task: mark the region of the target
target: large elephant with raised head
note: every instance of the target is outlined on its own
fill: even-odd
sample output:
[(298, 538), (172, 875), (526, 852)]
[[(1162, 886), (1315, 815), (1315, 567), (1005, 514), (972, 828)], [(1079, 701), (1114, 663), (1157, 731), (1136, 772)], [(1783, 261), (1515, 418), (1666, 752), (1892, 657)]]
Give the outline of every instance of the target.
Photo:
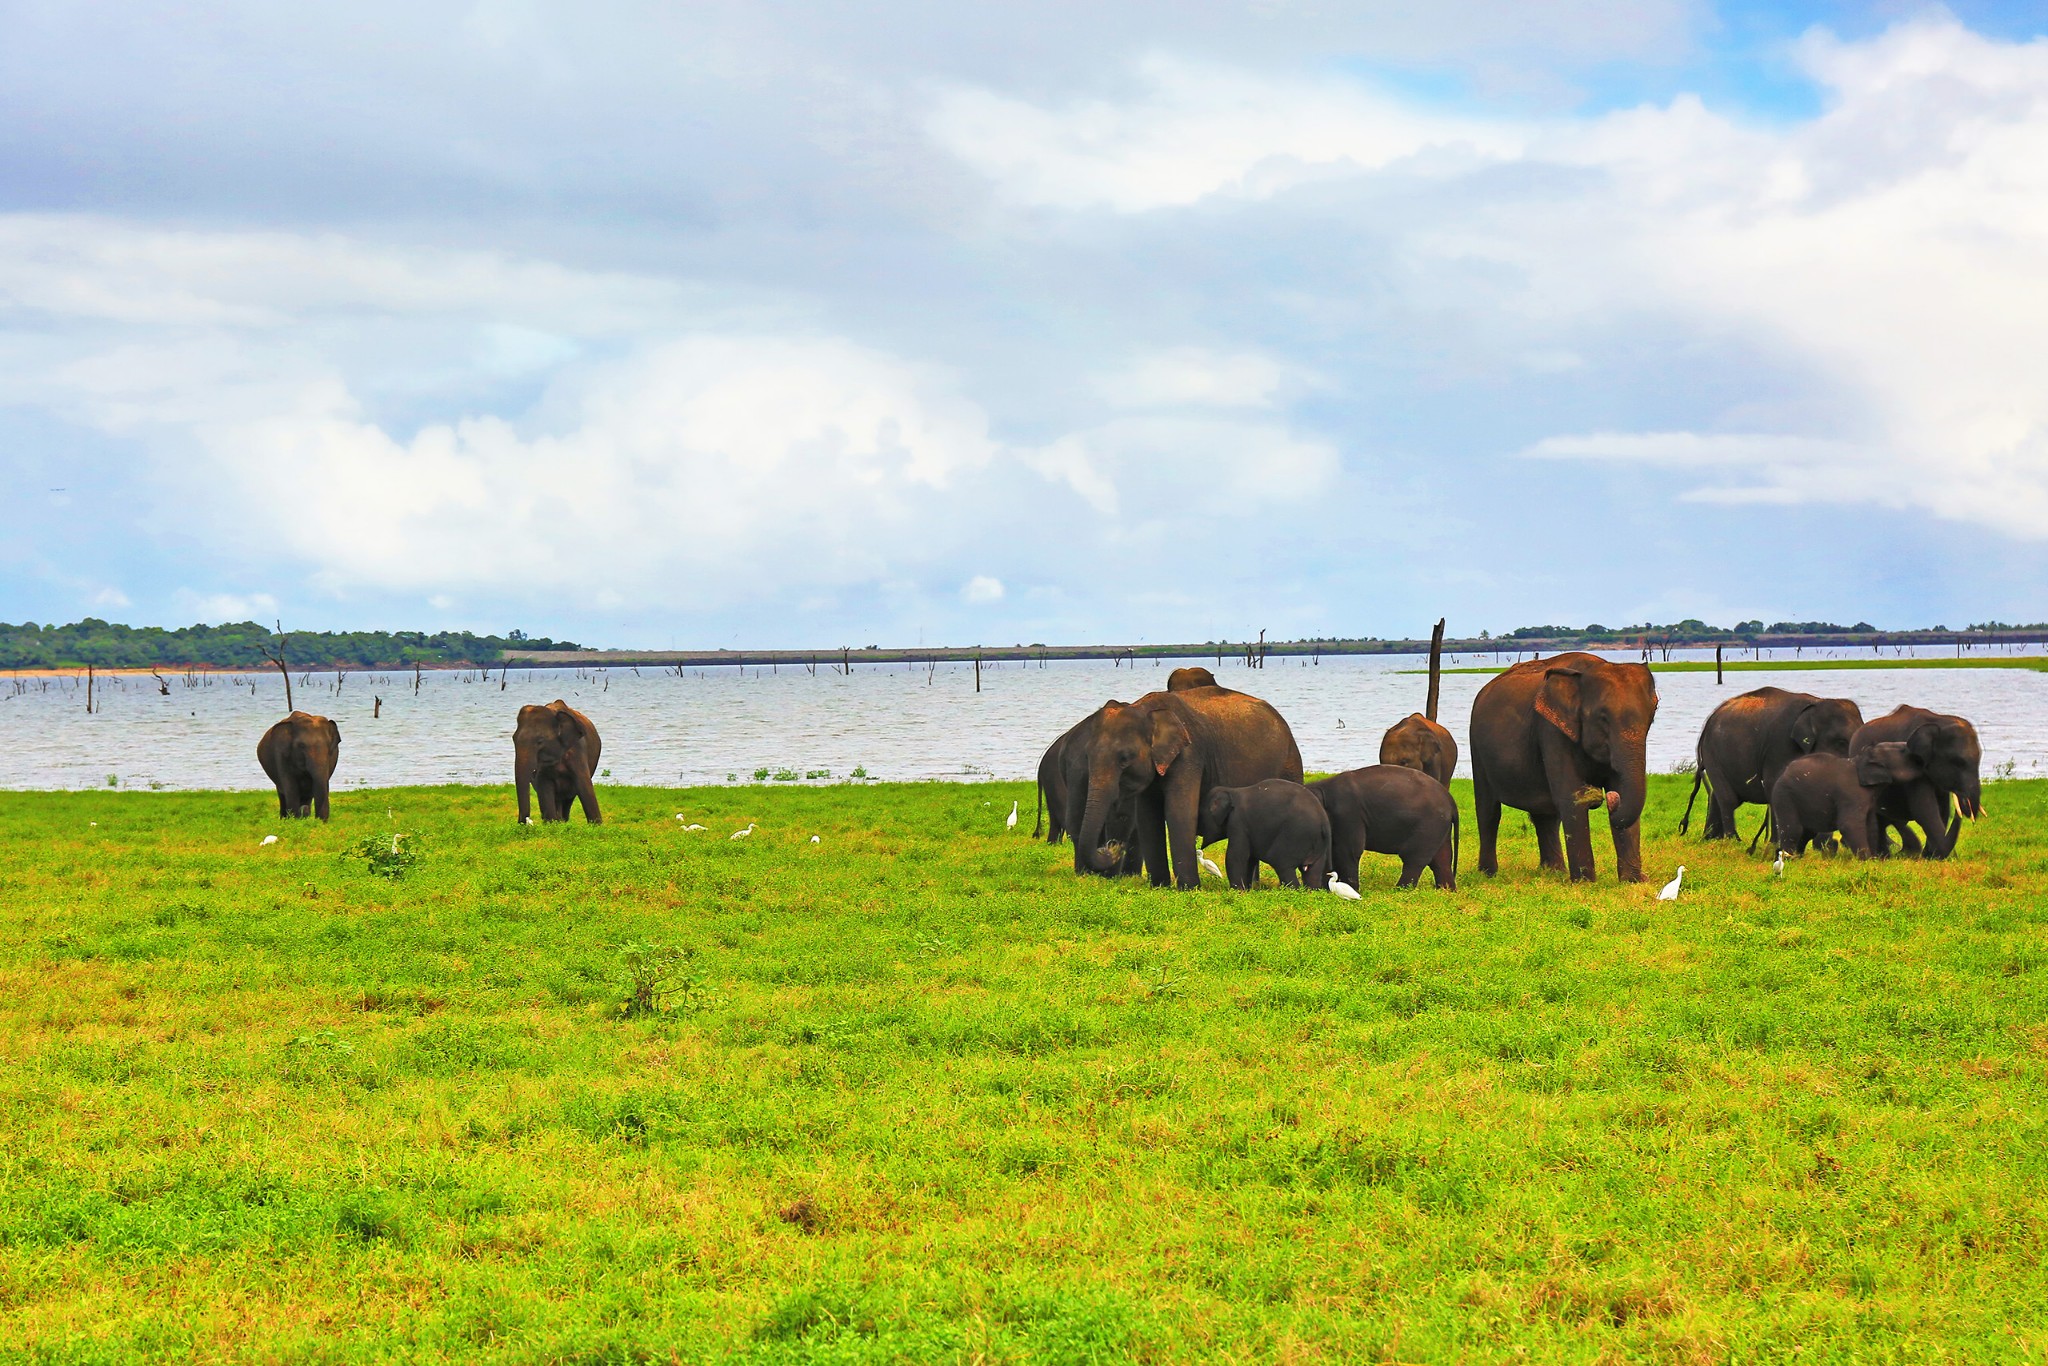
[(559, 699), (545, 706), (525, 705), (518, 713), (514, 737), (518, 814), (521, 824), (531, 821), (530, 785), (537, 796), (543, 822), (567, 821), (572, 804), (580, 801), (587, 823), (603, 823), (594, 788), (594, 776), (602, 753), (598, 730), (588, 718)]
[(1856, 702), (1845, 698), (1828, 698), (1766, 686), (1731, 698), (1719, 705), (1705, 722), (1696, 749), (1697, 764), (1691, 796), (1679, 827), (1681, 835), (1687, 831), (1694, 802), (1704, 785), (1709, 801), (1702, 833), (1707, 840), (1736, 836), (1735, 813), (1742, 804), (1768, 805), (1780, 774), (1795, 759), (1808, 754), (1848, 755), (1851, 738), (1864, 722)]
[(1085, 858), (1096, 872), (1113, 872), (1117, 862), (1101, 845), (1104, 825), (1119, 801), (1132, 801), (1137, 841), (1144, 867), (1155, 886), (1198, 887), (1200, 874), (1195, 846), (1202, 803), (1211, 788), (1247, 786), (1271, 778), (1303, 779), (1300, 754), (1290, 728), (1276, 710), (1261, 699), (1232, 690), (1204, 686), (1178, 692), (1153, 692), (1128, 705), (1108, 704), (1101, 710), (1096, 737), (1089, 749), (1087, 783), (1077, 803), (1070, 788), (1070, 809), (1079, 806), (1080, 821), (1074, 828), (1077, 863)]
[(1974, 725), (1964, 718), (1904, 705), (1863, 725), (1850, 741), (1849, 756), (1857, 761), (1863, 782), (1876, 787), (1875, 852), (1880, 858), (1889, 852), (1888, 826), (1900, 832), (1902, 854), (1923, 853), (1922, 841), (1908, 823), (1918, 823), (1925, 837), (1924, 856), (1930, 859), (1948, 858), (1958, 842), (1962, 817), (1974, 820), (1982, 814), (1980, 779), (1981, 747)]
[(1504, 805), (1527, 811), (1538, 838), (1542, 867), (1568, 871), (1573, 881), (1595, 878), (1589, 810), (1607, 806), (1620, 880), (1641, 881), (1640, 821), (1646, 796), (1646, 743), (1658, 707), (1654, 679), (1647, 665), (1610, 662), (1590, 653), (1573, 652), (1516, 664), (1488, 682), (1474, 699), (1469, 736), (1480, 847), (1479, 870), (1489, 876), (1497, 872), (1497, 838)]
[(1455, 771), (1458, 755), (1457, 744), (1448, 729), (1418, 712), (1395, 723), (1383, 736), (1379, 753), (1379, 764), (1409, 768), (1425, 773), (1448, 788)]
[(281, 818), (313, 816), (324, 822), (329, 819), (330, 779), (338, 764), (340, 737), (337, 724), (328, 718), (295, 710), (266, 731), (256, 748), (259, 762), (277, 790)]

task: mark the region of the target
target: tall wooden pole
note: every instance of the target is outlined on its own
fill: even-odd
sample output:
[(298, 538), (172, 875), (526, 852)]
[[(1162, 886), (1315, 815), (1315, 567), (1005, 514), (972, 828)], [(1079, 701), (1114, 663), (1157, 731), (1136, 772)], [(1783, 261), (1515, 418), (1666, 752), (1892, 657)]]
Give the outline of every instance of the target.
[(1445, 619), (1440, 618), (1433, 630), (1429, 661), (1429, 676), (1425, 715), (1432, 722), (1436, 721), (1438, 713), (1440, 690), (1442, 642), (1445, 628)]
[(1717, 686), (1722, 685), (1723, 681), (1723, 645), (1716, 645), (1716, 676)]

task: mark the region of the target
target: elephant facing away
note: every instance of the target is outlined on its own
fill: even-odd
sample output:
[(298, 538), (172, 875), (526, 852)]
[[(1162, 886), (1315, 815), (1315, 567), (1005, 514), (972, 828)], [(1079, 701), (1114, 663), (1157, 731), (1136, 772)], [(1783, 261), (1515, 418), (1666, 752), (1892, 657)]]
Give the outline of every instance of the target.
[(1572, 652), (1516, 664), (1486, 683), (1474, 700), (1469, 736), (1480, 847), (1479, 870), (1490, 877), (1497, 872), (1497, 841), (1503, 806), (1526, 810), (1536, 833), (1543, 867), (1568, 871), (1574, 882), (1595, 878), (1589, 810), (1606, 805), (1620, 880), (1641, 882), (1640, 821), (1647, 793), (1645, 744), (1658, 707), (1654, 679), (1647, 665), (1610, 662), (1590, 653)]
[(1137, 844), (1152, 884), (1192, 889), (1200, 885), (1196, 841), (1201, 806), (1211, 788), (1248, 786), (1272, 777), (1301, 782), (1303, 765), (1291, 729), (1275, 709), (1259, 698), (1227, 689), (1204, 686), (1182, 691), (1150, 693), (1128, 706), (1105, 705), (1090, 752), (1086, 784), (1077, 803), (1070, 786), (1070, 809), (1079, 806), (1080, 822), (1074, 827), (1077, 863), (1085, 857), (1097, 872), (1112, 872), (1116, 861), (1101, 846), (1102, 830), (1118, 800), (1133, 802)]
[(1361, 888), (1361, 856), (1366, 852), (1396, 855), (1401, 861), (1400, 888), (1416, 887), (1423, 869), (1429, 869), (1438, 890), (1455, 891), (1458, 856), (1459, 809), (1448, 788), (1418, 770), (1399, 765), (1383, 764), (1359, 768), (1318, 780), (1307, 787), (1328, 814), (1331, 837), (1331, 867), (1350, 887)]
[(601, 756), (601, 741), (595, 725), (585, 716), (559, 699), (545, 706), (525, 705), (518, 713), (514, 737), (519, 822), (531, 821), (530, 785), (538, 799), (542, 822), (567, 821), (572, 804), (580, 801), (587, 823), (603, 823), (592, 780)]
[(1895, 828), (1901, 837), (1901, 852), (1910, 855), (1923, 852), (1922, 842), (1908, 822), (1917, 823), (1925, 835), (1924, 858), (1948, 858), (1958, 842), (1963, 817), (1974, 820), (1982, 814), (1980, 773), (1981, 747), (1974, 725), (1964, 718), (1903, 705), (1861, 727), (1851, 740), (1850, 757), (1856, 760), (1865, 784), (1876, 783), (1877, 855), (1889, 854), (1888, 828)]
[(330, 779), (338, 764), (340, 737), (336, 723), (327, 718), (296, 710), (267, 730), (256, 749), (259, 762), (277, 790), (280, 817), (295, 818), (312, 814), (323, 822), (329, 819)]
[(1379, 755), (1380, 764), (1409, 768), (1425, 773), (1448, 788), (1455, 771), (1459, 748), (1448, 729), (1420, 713), (1413, 713), (1388, 729), (1382, 739)]
[(1697, 746), (1695, 780), (1679, 833), (1687, 832), (1694, 801), (1704, 785), (1709, 799), (1703, 834), (1707, 840), (1736, 837), (1735, 813), (1742, 804), (1769, 804), (1779, 776), (1792, 761), (1806, 754), (1848, 755), (1850, 740), (1864, 721), (1854, 700), (1822, 697), (1766, 686), (1729, 699), (1718, 706), (1705, 722)]
[(1198, 687), (1217, 687), (1221, 686), (1208, 668), (1199, 666), (1184, 666), (1173, 670), (1168, 679), (1167, 690), (1171, 692), (1185, 691)]

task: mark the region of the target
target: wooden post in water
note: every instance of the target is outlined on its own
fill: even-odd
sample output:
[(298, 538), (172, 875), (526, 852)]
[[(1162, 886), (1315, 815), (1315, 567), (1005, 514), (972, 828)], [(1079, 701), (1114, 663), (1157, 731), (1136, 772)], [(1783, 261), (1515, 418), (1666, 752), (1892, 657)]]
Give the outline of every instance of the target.
[(1440, 692), (1442, 642), (1446, 623), (1441, 617), (1433, 629), (1429, 660), (1428, 684), (1425, 715), (1427, 719), (1433, 722), (1437, 720)]
[(88, 683), (86, 705), (86, 709), (90, 715), (94, 709), (94, 667), (88, 663)]
[(1716, 678), (1717, 686), (1723, 685), (1723, 645), (1716, 644)]
[(975, 691), (978, 695), (981, 690), (981, 652), (978, 646), (975, 658)]

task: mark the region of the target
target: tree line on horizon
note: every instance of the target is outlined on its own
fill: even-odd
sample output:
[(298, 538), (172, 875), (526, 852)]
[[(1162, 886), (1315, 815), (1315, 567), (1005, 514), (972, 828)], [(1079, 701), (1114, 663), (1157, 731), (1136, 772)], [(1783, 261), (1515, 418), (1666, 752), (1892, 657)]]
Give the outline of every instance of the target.
[[(66, 625), (0, 624), (0, 668), (19, 669), (91, 666), (106, 668), (182, 667), (265, 668), (278, 645), (277, 632), (252, 621), (215, 625), (197, 624), (183, 628), (133, 627), (90, 618)], [(400, 668), (415, 665), (485, 664), (497, 662), (508, 647), (524, 650), (574, 650), (583, 648), (573, 642), (531, 637), (516, 629), (501, 637), (463, 632), (289, 632), (285, 653), (291, 668)]]
[[(275, 631), (252, 621), (178, 628), (132, 627), (90, 618), (66, 625), (0, 624), (0, 670), (92, 666), (104, 668), (267, 667), (278, 640)], [(501, 662), (506, 651), (577, 651), (587, 647), (513, 630), (502, 636), (463, 632), (290, 632), (286, 653), (292, 668), (402, 668), (414, 665), (483, 665)], [(1885, 632), (1862, 620), (1849, 626), (1823, 621), (1765, 623), (1754, 619), (1726, 629), (1688, 618), (1678, 623), (1609, 627), (1595, 623), (1582, 628), (1553, 625), (1522, 627), (1496, 636), (1486, 632), (1448, 644), (1467, 649), (1472, 641), (1518, 644), (1629, 646), (1643, 640), (1668, 646), (1746, 643), (1762, 637), (1883, 635), (1944, 637), (1955, 634), (1946, 625)], [(1314, 637), (1295, 642), (1270, 642), (1268, 647), (1386, 645), (1380, 638)], [(1989, 621), (1964, 628), (1970, 634), (2048, 631), (2048, 624)], [(1167, 647), (1141, 647), (1138, 653), (1151, 654)]]

